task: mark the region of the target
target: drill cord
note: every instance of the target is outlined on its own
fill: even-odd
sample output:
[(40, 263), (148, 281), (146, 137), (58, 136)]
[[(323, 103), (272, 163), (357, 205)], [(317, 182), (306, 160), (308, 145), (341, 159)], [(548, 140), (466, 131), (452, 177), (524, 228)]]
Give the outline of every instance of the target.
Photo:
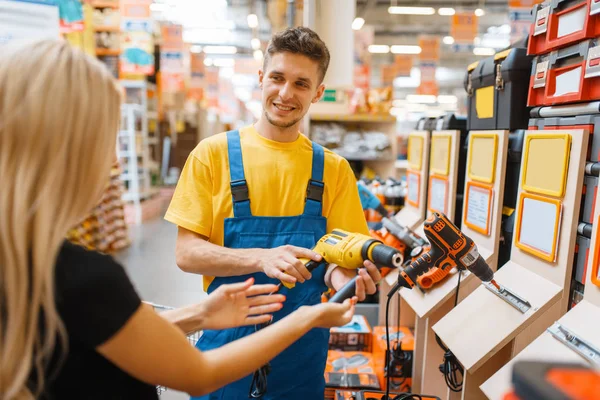
[[(387, 347), (385, 365), (389, 367), (390, 355), (390, 345), (389, 322), (389, 307), (391, 302), (392, 296), (388, 294), (388, 298), (386, 304), (386, 308), (385, 312), (386, 316), (386, 345)], [(390, 381), (391, 371), (388, 370), (386, 376), (386, 390), (385, 399), (387, 400), (389, 399), (390, 385)], [(400, 299), (397, 300), (400, 302)]]
[[(456, 392), (461, 392), (464, 378), (464, 370), (453, 353), (442, 342), (438, 335), (435, 334), (436, 341), (444, 352), (443, 362), (440, 366), (440, 371), (444, 376), (446, 384), (451, 391)], [(454, 307), (456, 307), (458, 301), (460, 286), (462, 275), (462, 270), (459, 270), (459, 275), (455, 297)]]

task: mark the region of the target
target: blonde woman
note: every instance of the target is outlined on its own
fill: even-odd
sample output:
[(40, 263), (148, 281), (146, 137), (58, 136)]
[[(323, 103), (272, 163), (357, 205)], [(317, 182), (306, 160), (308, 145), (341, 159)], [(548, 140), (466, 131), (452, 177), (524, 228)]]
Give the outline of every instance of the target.
[(62, 398), (135, 399), (156, 398), (155, 384), (201, 396), (252, 373), (314, 327), (326, 328), (348, 322), (353, 314), (355, 299), (342, 305), (324, 304), (302, 308), (280, 321), (254, 334), (211, 351), (199, 352), (186, 341), (184, 331), (205, 327), (214, 328), (251, 324), (268, 320), (268, 313), (277, 310), (284, 298), (257, 296), (272, 290), (272, 286), (251, 286), (252, 281), (228, 286), (209, 297), (203, 306), (190, 307), (161, 316), (142, 303), (121, 266), (111, 258), (64, 242), (65, 233), (94, 207), (108, 181), (110, 166), (114, 156), (119, 120), (120, 98), (115, 83), (103, 65), (63, 42), (44, 41), (18, 46), (3, 47), (0, 53), (0, 240), (0, 399)]

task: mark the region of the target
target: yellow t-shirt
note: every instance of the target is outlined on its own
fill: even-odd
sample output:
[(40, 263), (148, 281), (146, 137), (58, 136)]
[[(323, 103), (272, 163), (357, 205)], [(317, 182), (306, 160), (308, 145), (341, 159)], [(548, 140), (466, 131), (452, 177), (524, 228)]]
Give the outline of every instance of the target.
[[(289, 143), (276, 142), (260, 136), (252, 125), (240, 130), (241, 143), (245, 177), (248, 185), (252, 216), (295, 216), (303, 213), (307, 186), (312, 170), (312, 145), (309, 139), (301, 134), (296, 141)], [(224, 220), (233, 216), (227, 142), (226, 133), (221, 133), (201, 141), (189, 156), (183, 169), (172, 200), (166, 214), (165, 219), (177, 225), (207, 237), (212, 244), (223, 245), (224, 237)], [(322, 215), (327, 218), (327, 232), (337, 228), (365, 234), (369, 232), (360, 201), (355, 178), (348, 161), (325, 148), (323, 181), (325, 185), (323, 198)]]

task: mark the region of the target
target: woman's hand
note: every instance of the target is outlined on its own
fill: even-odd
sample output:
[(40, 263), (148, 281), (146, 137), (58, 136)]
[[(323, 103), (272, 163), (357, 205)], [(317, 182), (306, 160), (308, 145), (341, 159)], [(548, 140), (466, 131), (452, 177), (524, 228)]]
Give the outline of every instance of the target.
[(339, 326), (342, 326), (350, 322), (355, 311), (355, 305), (359, 299), (355, 296), (353, 298), (347, 299), (342, 303), (322, 303), (312, 306), (305, 306), (298, 309), (309, 314), (313, 317), (313, 327), (328, 328)]
[(221, 285), (199, 304), (203, 311), (203, 329), (224, 329), (247, 325), (254, 325), (269, 322), (272, 318), (272, 313), (282, 309), (285, 296), (278, 294), (270, 294), (278, 290), (278, 286), (273, 284), (253, 285), (254, 279), (250, 278), (242, 283)]

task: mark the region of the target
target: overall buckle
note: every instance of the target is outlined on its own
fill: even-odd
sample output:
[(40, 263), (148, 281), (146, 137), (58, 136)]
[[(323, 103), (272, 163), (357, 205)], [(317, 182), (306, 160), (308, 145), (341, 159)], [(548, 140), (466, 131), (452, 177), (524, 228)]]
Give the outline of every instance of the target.
[(310, 179), (308, 184), (306, 196), (307, 200), (310, 199), (318, 202), (322, 202), (323, 195), (324, 191), (324, 182), (314, 180)]
[(249, 192), (247, 183), (245, 179), (241, 180), (232, 181), (230, 185), (233, 199), (234, 202), (240, 202), (249, 200)]

